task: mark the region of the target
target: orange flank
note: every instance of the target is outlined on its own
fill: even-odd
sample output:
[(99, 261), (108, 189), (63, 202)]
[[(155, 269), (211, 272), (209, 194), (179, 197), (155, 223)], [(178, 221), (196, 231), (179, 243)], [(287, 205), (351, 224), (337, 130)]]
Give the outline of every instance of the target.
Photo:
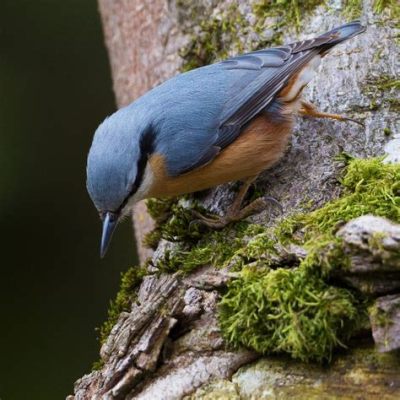
[(152, 174), (152, 183), (149, 190), (148, 197), (159, 197), (174, 196), (190, 192), (203, 190), (230, 181), (242, 180), (257, 175), (264, 170), (269, 168), (281, 158), (286, 147), (292, 128), (292, 122), (273, 123), (262, 115), (253, 120), (247, 128), (237, 139), (206, 165), (177, 177), (168, 176), (163, 156), (159, 154), (155, 154), (150, 157), (149, 162)]

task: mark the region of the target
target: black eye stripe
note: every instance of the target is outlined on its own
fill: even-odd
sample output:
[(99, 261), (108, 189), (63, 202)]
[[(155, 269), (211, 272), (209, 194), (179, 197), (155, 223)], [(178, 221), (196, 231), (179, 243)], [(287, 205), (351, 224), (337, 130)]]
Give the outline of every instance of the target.
[(136, 193), (141, 184), (143, 180), (145, 170), (149, 155), (153, 153), (154, 149), (154, 131), (150, 125), (148, 128), (142, 135), (139, 142), (140, 150), (140, 155), (139, 159), (137, 163), (137, 172), (135, 180), (131, 190), (118, 209), (117, 212), (120, 213), (127, 203), (130, 197)]

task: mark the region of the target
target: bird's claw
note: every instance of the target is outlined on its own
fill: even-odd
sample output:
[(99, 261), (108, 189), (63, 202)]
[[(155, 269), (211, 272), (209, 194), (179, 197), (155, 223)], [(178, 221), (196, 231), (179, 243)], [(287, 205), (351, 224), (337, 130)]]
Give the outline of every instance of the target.
[(251, 203), (245, 207), (239, 210), (228, 210), (225, 216), (221, 217), (216, 215), (209, 216), (205, 216), (196, 210), (192, 210), (192, 214), (196, 217), (196, 220), (191, 221), (189, 228), (194, 224), (198, 223), (215, 229), (221, 229), (225, 227), (231, 223), (239, 221), (248, 217), (252, 215), (257, 214), (263, 211), (266, 207), (268, 203), (270, 203), (278, 208), (281, 213), (283, 213), (283, 208), (281, 204), (274, 198), (269, 196), (264, 196), (255, 200)]

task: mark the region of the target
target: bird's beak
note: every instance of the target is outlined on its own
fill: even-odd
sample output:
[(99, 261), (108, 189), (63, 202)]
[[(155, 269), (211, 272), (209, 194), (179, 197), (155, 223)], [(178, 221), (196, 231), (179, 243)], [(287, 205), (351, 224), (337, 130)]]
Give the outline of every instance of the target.
[(106, 212), (103, 222), (102, 236), (101, 240), (100, 253), (102, 259), (105, 255), (107, 250), (113, 234), (118, 222), (118, 214), (110, 212)]

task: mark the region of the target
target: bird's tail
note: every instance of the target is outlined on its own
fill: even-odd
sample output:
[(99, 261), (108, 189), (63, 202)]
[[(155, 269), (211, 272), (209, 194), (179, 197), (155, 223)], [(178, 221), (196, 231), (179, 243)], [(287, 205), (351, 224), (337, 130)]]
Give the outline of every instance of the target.
[(313, 39), (300, 42), (296, 43), (292, 53), (294, 53), (315, 48), (320, 48), (322, 54), (326, 53), (329, 50), (334, 46), (359, 34), (365, 31), (366, 27), (361, 24), (359, 20), (356, 20), (335, 28)]
[(325, 33), (316, 39), (323, 39), (328, 40), (326, 44), (333, 46), (344, 41), (349, 39), (365, 31), (366, 27), (361, 24), (359, 20), (356, 20), (351, 22), (333, 29), (333, 30)]

